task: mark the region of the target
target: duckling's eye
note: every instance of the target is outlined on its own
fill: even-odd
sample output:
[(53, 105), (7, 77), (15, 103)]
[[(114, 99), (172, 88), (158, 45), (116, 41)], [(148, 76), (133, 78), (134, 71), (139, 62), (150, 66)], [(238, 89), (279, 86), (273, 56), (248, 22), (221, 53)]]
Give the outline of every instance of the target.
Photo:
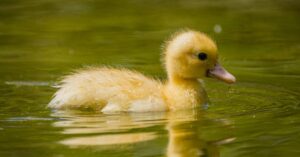
[(202, 52), (198, 54), (198, 59), (202, 60), (206, 60), (207, 58), (207, 54)]

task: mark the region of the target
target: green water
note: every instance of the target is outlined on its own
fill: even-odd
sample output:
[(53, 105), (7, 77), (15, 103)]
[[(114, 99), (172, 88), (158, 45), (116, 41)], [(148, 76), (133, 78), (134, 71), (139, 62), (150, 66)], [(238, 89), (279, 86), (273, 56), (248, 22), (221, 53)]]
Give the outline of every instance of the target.
[[(141, 0), (111, 1), (77, 0), (0, 0), (0, 156), (45, 157), (85, 157), (90, 156), (113, 157), (132, 157), (173, 156), (177, 153), (187, 157), (193, 156), (252, 157), (300, 157), (300, 19), (300, 3), (296, 0), (230, 0), (226, 1), (168, 0), (145, 1)], [(218, 44), (223, 65), (238, 78), (238, 82), (231, 86), (212, 80), (206, 80), (206, 87), (210, 100), (209, 108), (204, 111), (186, 111), (170, 113), (114, 114), (109, 115), (86, 112), (54, 112), (45, 107), (55, 90), (52, 86), (59, 78), (75, 69), (90, 65), (110, 65), (135, 69), (149, 75), (164, 79), (165, 74), (159, 60), (162, 42), (173, 32), (186, 27), (205, 32), (214, 38)]]

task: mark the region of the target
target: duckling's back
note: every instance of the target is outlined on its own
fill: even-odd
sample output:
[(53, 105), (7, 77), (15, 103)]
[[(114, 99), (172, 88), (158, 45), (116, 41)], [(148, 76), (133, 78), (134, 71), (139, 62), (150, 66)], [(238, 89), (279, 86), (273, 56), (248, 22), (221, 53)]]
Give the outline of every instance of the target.
[(167, 110), (161, 94), (162, 84), (158, 81), (146, 77), (140, 73), (124, 69), (104, 68), (88, 68), (90, 69), (81, 70), (74, 74), (66, 76), (58, 87), (60, 89), (55, 94), (48, 106), (55, 109), (70, 108), (87, 108), (97, 110), (104, 112), (133, 111), (158, 111)]

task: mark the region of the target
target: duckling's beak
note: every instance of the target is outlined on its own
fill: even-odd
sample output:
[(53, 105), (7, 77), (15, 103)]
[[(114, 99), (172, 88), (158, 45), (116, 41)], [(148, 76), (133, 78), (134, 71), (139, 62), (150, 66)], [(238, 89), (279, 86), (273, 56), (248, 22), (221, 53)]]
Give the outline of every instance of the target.
[(236, 78), (231, 74), (224, 68), (218, 63), (217, 63), (214, 68), (207, 71), (207, 76), (210, 77), (216, 78), (230, 84), (236, 82)]

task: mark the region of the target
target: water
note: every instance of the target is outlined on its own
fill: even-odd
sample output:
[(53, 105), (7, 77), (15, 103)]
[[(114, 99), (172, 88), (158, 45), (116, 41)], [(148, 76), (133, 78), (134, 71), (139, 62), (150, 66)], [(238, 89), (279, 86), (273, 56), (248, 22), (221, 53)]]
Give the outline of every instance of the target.
[[(300, 3), (295, 0), (267, 0), (257, 1), (253, 0), (203, 1), (192, 0), (138, 1), (134, 0), (120, 1), (109, 1), (23, 0), (1, 0), (0, 5), (0, 148), (0, 156), (34, 156), (73, 157), (96, 156), (112, 157), (117, 156), (127, 157), (136, 156), (173, 156), (177, 153), (182, 156), (263, 157), (298, 157), (300, 153), (300, 93), (300, 31), (299, 27)], [(52, 86), (62, 76), (69, 73), (74, 69), (90, 65), (106, 65), (126, 67), (140, 71), (148, 75), (164, 79), (165, 75), (159, 60), (162, 42), (173, 32), (183, 27), (188, 27), (205, 32), (214, 38), (218, 44), (223, 65), (238, 78), (238, 82), (234, 85), (229, 86), (213, 80), (206, 80), (206, 88), (211, 102), (206, 111), (185, 111), (169, 113), (129, 113), (108, 115), (90, 112), (73, 111), (65, 112), (54, 112), (45, 107), (55, 90)]]

